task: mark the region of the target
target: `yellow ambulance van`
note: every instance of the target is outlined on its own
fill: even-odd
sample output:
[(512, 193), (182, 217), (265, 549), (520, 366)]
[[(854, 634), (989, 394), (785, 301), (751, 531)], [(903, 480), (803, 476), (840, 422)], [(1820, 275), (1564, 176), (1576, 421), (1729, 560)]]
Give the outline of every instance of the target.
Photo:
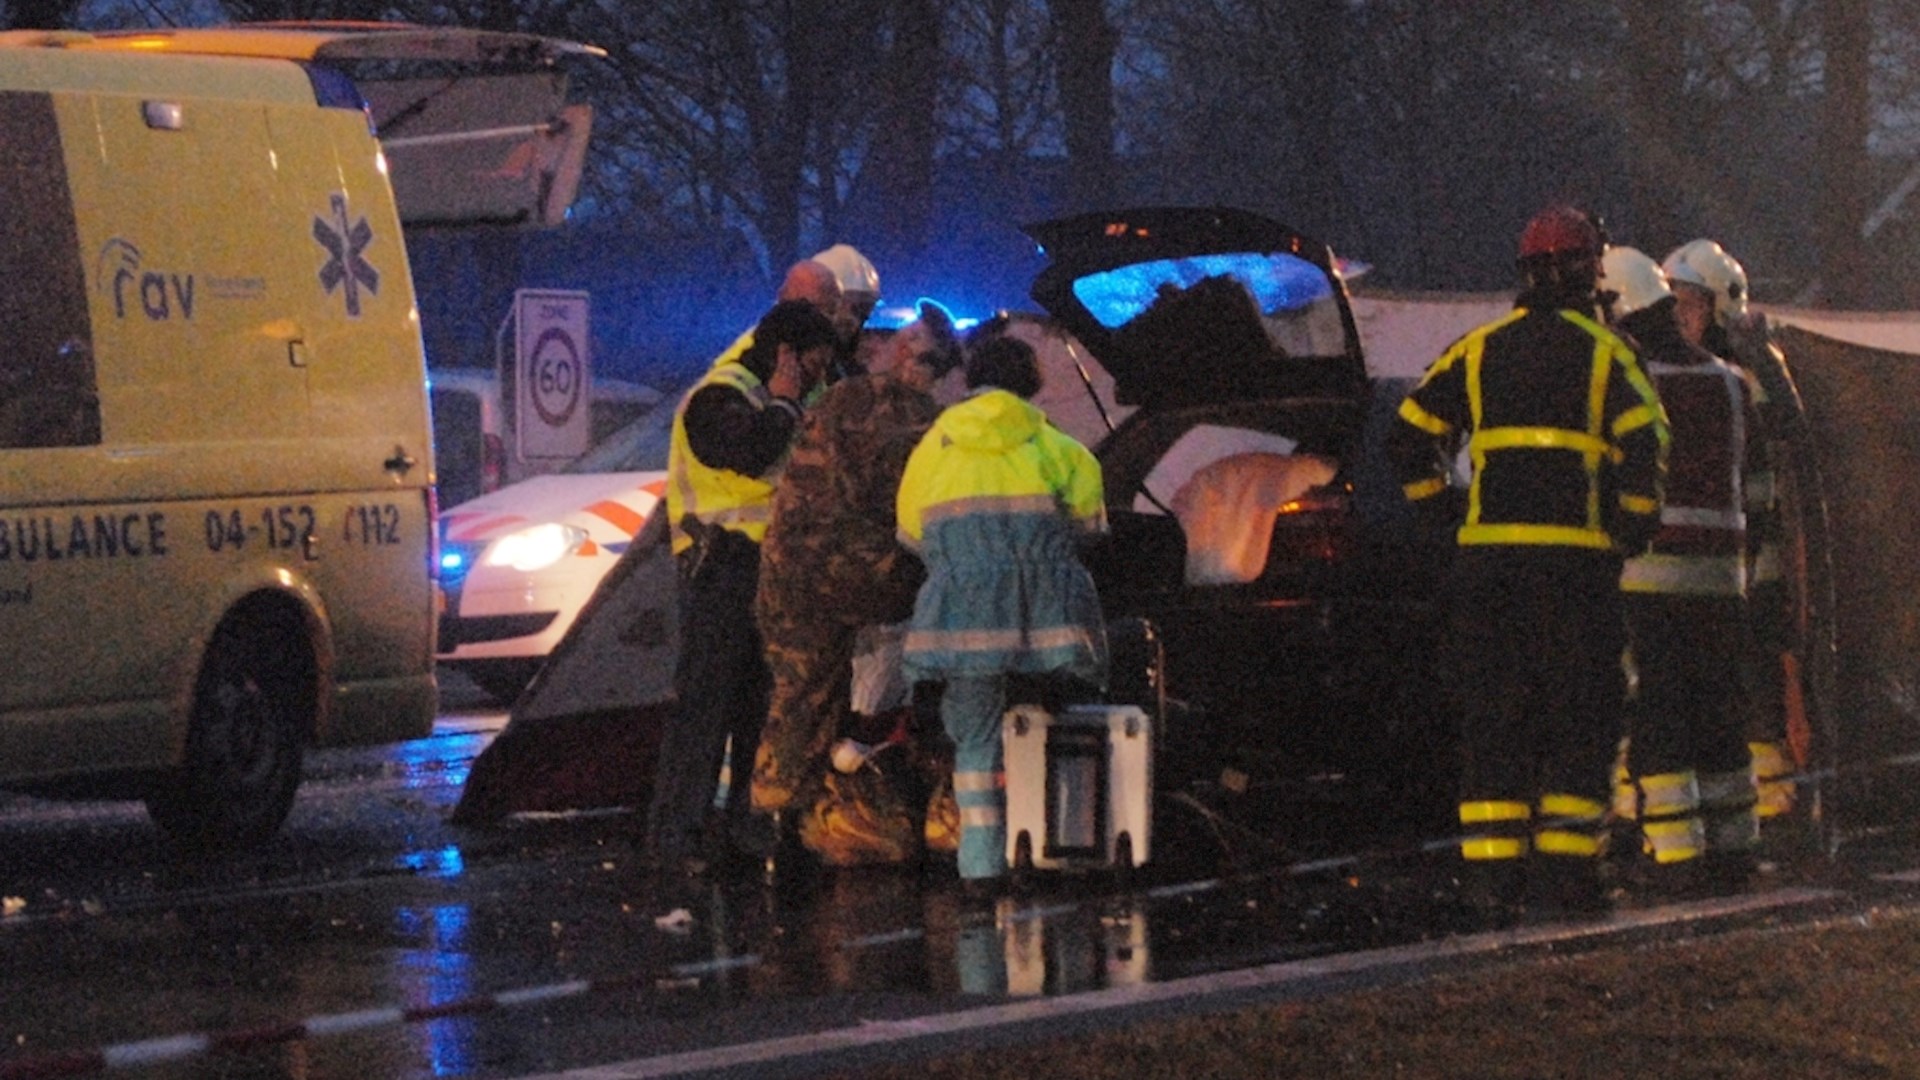
[(46, 795), (144, 799), (161, 832), (187, 845), (218, 848), (270, 837), (290, 813), (306, 747), (388, 742), (428, 734), (435, 711), (434, 469), (421, 337), (389, 161), (345, 60), (547, 58), (581, 47), (534, 38), (411, 27), (280, 25), (98, 34), (24, 31), (0, 34), (0, 786)]

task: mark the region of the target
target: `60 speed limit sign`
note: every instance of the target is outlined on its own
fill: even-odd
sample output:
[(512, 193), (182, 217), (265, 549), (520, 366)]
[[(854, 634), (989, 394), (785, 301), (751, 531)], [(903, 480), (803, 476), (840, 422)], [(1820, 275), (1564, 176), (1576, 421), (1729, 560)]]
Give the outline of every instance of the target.
[(587, 449), (590, 432), (590, 372), (588, 340), (589, 293), (576, 291), (520, 290), (516, 294), (516, 420), (519, 454), (524, 459), (577, 457)]

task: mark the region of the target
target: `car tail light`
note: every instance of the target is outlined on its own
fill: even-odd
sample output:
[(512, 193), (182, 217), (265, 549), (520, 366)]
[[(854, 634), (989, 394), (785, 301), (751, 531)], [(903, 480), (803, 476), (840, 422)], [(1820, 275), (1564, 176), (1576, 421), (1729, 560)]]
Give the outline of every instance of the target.
[(483, 456), (480, 473), (480, 485), (482, 494), (497, 490), (501, 485), (504, 476), (505, 456), (504, 443), (499, 435), (490, 433), (483, 436)]
[(1266, 569), (1268, 575), (1303, 571), (1313, 567), (1338, 562), (1349, 554), (1353, 545), (1353, 526), (1350, 488), (1344, 485), (1323, 485), (1281, 505), (1275, 513)]

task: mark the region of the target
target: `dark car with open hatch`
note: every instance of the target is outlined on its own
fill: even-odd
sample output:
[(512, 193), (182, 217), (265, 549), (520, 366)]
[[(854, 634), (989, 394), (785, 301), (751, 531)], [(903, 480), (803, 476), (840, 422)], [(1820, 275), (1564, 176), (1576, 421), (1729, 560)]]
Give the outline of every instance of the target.
[(1026, 227), (1049, 260), (1030, 290), (1034, 299), (1090, 352), (1114, 379), (1116, 400), (1137, 407), (1094, 448), (1104, 470), (1112, 539), (1089, 556), (1110, 618), (1145, 617), (1164, 648), (1168, 763), (1183, 762), (1199, 775), (1259, 778), (1359, 772), (1376, 778), (1451, 776), (1435, 759), (1449, 747), (1445, 706), (1437, 690), (1432, 594), (1448, 545), (1418, 530), (1377, 451), (1401, 390), (1369, 381), (1344, 281), (1328, 247), (1263, 216), (1231, 209), (1152, 208), (1077, 216)]

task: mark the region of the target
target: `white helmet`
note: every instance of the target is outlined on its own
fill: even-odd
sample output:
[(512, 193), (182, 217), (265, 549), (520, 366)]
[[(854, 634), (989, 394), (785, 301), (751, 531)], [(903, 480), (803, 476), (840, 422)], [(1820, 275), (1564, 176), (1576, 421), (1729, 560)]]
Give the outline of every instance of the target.
[(814, 255), (812, 259), (829, 267), (833, 272), (840, 285), (843, 297), (850, 303), (878, 301), (880, 293), (879, 278), (873, 264), (854, 247), (840, 242)]
[(1746, 315), (1748, 298), (1748, 278), (1741, 264), (1717, 243), (1707, 239), (1696, 239), (1677, 248), (1665, 258), (1663, 267), (1670, 281), (1704, 288), (1714, 295), (1714, 320), (1724, 327)]
[(1598, 285), (1600, 291), (1614, 293), (1610, 316), (1616, 320), (1670, 298), (1674, 295), (1666, 274), (1659, 265), (1637, 248), (1613, 245), (1606, 248), (1601, 259), (1601, 274)]

